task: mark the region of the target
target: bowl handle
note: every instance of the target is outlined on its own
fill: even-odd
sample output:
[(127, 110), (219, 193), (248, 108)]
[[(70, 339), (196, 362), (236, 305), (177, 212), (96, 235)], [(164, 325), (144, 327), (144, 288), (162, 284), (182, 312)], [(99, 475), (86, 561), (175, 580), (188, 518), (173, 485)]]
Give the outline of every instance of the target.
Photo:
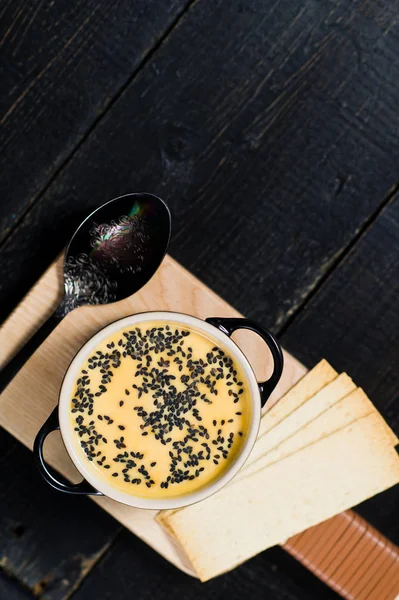
[(43, 478), (56, 490), (71, 494), (88, 495), (104, 495), (98, 491), (90, 484), (85, 480), (76, 484), (71, 484), (57, 474), (56, 471), (46, 464), (43, 455), (43, 448), (44, 442), (49, 433), (60, 429), (58, 415), (58, 407), (56, 407), (41, 428), (35, 438), (33, 450), (35, 462)]
[(282, 349), (273, 334), (259, 324), (249, 319), (243, 318), (221, 318), (215, 317), (213, 318), (207, 318), (206, 322), (214, 326), (227, 335), (231, 336), (233, 332), (239, 329), (246, 329), (255, 332), (265, 341), (269, 348), (273, 357), (274, 363), (273, 373), (269, 379), (263, 382), (258, 382), (261, 398), (262, 408), (276, 386), (281, 376), (283, 368), (284, 362)]

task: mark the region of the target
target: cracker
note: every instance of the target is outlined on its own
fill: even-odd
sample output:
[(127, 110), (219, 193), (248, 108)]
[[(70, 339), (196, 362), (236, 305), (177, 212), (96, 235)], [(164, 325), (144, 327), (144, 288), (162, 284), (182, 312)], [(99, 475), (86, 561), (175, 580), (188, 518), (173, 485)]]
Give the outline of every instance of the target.
[(168, 527), (179, 540), (200, 578), (205, 581), (232, 568), (265, 549), (285, 542), (288, 538), (357, 504), (399, 482), (399, 458), (393, 446), (384, 421), (378, 413), (373, 412), (348, 426), (252, 474), (240, 481), (234, 481), (218, 493), (200, 503), (178, 510), (167, 518)]
[[(356, 389), (356, 386), (349, 376), (345, 374), (341, 374), (330, 383), (325, 386), (316, 394), (301, 404), (281, 421), (268, 431), (266, 435), (258, 437), (247, 463), (237, 477), (241, 477), (249, 469), (266, 454), (284, 440), (298, 431), (347, 395)], [(263, 416), (262, 421), (267, 419), (268, 413)], [(284, 399), (280, 400), (283, 404)]]
[(292, 412), (336, 378), (338, 374), (324, 358), (316, 366), (303, 377), (263, 416), (258, 437), (260, 437), (274, 427), (284, 419)]
[(375, 408), (364, 392), (361, 388), (357, 388), (318, 415), (303, 427), (289, 436), (266, 453), (249, 465), (239, 473), (240, 478), (245, 477), (253, 473), (298, 451), (343, 428), (357, 420), (369, 414), (375, 412)]

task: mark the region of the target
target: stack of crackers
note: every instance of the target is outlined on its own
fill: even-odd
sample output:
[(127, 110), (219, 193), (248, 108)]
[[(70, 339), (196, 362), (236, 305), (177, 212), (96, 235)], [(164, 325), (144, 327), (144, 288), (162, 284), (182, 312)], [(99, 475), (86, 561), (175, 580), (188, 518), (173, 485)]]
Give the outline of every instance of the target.
[(348, 375), (337, 373), (324, 359), (306, 375), (276, 404), (263, 416), (257, 441), (247, 463), (230, 484), (213, 496), (197, 504), (180, 509), (160, 512), (157, 519), (172, 537), (181, 545), (201, 580), (205, 581), (231, 569), (265, 549), (285, 542), (289, 538), (385, 490), (399, 482), (399, 456), (395, 449), (398, 439), (361, 389), (357, 387)]

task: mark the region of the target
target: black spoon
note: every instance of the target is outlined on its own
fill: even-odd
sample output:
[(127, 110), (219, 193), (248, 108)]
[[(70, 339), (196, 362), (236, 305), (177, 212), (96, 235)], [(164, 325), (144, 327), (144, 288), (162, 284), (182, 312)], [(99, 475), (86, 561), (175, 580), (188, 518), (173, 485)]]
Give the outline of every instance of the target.
[(0, 393), (4, 389), (32, 354), (64, 317), (72, 310), (83, 305), (107, 304), (121, 300), (133, 294), (143, 287), (156, 271), (165, 255), (169, 243), (171, 228), (171, 219), (169, 209), (161, 199), (149, 193), (135, 193), (118, 197), (102, 205), (88, 216), (76, 230), (66, 250), (64, 266), (64, 295), (58, 308), (0, 373)]

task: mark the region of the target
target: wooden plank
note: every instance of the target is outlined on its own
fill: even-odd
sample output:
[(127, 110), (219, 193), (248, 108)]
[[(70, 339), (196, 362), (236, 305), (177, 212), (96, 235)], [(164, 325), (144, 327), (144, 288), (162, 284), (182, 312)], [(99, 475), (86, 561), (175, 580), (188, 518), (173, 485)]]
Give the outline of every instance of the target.
[[(202, 318), (209, 316), (238, 316), (240, 314), (168, 256), (152, 280), (137, 294), (119, 303), (101, 307), (83, 307), (71, 312), (37, 351), (0, 397), (0, 424), (31, 449), (37, 431), (57, 402), (58, 392), (64, 373), (72, 357), (87, 338), (108, 322), (132, 313), (150, 310), (174, 310), (194, 314)], [(51, 551), (51, 542), (58, 523), (46, 518), (46, 512), (34, 500), (30, 502), (32, 510), (29, 521), (40, 525), (32, 525), (32, 536), (51, 540), (47, 548), (43, 543), (43, 558), (34, 561), (33, 575), (27, 568), (32, 551), (37, 552), (35, 544), (26, 545), (24, 538), (15, 543), (13, 537), (9, 545), (18, 549), (25, 559), (10, 561), (10, 569), (31, 586), (37, 586), (36, 580), (47, 582), (50, 564), (51, 581), (62, 582), (67, 579), (66, 592), (74, 587), (85, 574), (84, 567), (90, 568), (115, 536), (116, 528), (99, 527), (101, 533), (98, 537), (90, 535), (91, 522), (90, 513), (83, 513), (86, 524), (83, 532), (87, 538), (87, 556), (81, 561), (83, 566), (74, 572), (75, 577), (69, 577), (68, 565), (75, 555), (82, 555), (80, 536), (77, 532), (65, 546), (61, 541), (56, 552)], [(55, 306), (60, 295), (60, 269), (61, 257), (47, 272), (0, 329), (0, 363), (4, 364), (23, 340)], [(120, 522), (181, 568), (191, 570), (184, 558), (154, 519), (155, 511), (139, 511), (102, 498), (95, 500)], [(238, 341), (254, 367), (259, 378), (264, 380), (270, 356), (259, 337), (241, 331)], [(72, 479), (76, 477), (76, 472), (61, 443), (59, 436), (55, 435), (46, 444), (49, 462)], [(306, 371), (293, 357), (286, 355), (284, 375), (268, 405), (283, 395)], [(59, 494), (47, 490), (52, 495), (57, 512), (62, 514), (63, 526), (67, 526), (81, 500), (63, 497), (62, 512), (58, 504)], [(9, 477), (5, 486), (8, 502), (11, 494), (17, 508), (32, 486), (18, 485), (15, 491)], [(55, 582), (46, 591), (48, 598), (56, 598), (59, 591)], [(20, 461), (11, 459), (6, 459), (11, 474)], [(28, 475), (34, 481), (40, 476), (34, 471)], [(25, 467), (21, 466), (21, 481), (25, 481)], [(7, 541), (12, 533), (6, 530), (5, 536)], [(33, 515), (38, 511), (37, 520)], [(79, 527), (79, 520), (74, 526)]]
[[(320, 355), (326, 356), (338, 370), (345, 368), (365, 391), (396, 433), (399, 433), (399, 400), (397, 391), (399, 386), (399, 375), (397, 362), (399, 354), (399, 314), (398, 310), (399, 280), (399, 198), (397, 195), (308, 305), (301, 315), (294, 321), (282, 337), (283, 344), (309, 365)], [(399, 504), (399, 485), (380, 497), (376, 497), (358, 507), (360, 513), (395, 543), (399, 543), (399, 525), (397, 517), (397, 508)]]
[[(4, 429), (0, 429), (0, 471), (1, 475), (0, 498), (0, 567), (19, 581), (36, 595), (44, 596), (47, 600), (57, 600), (64, 597), (74, 589), (109, 547), (120, 529), (120, 525), (86, 498), (78, 499), (58, 494), (39, 478), (33, 463), (31, 453), (8, 434)], [(2, 592), (2, 585), (0, 580), (0, 598), (6, 600), (12, 596)]]
[(399, 126), (399, 20), (399, 0), (346, 2), (325, 0), (317, 2), (282, 0), (243, 2), (205, 2), (196, 1), (177, 27), (81, 147), (3, 249), (0, 303), (3, 317), (17, 297), (21, 297), (65, 243), (72, 228), (89, 209), (123, 192), (146, 189), (158, 193), (169, 202), (175, 219), (171, 254), (241, 311), (276, 330), (303, 301), (374, 212), (398, 177), (396, 157), (399, 151), (399, 138), (395, 133)]
[(2, 132), (0, 138), (0, 188), (3, 194), (0, 209), (0, 242), (26, 210), (118, 94), (151, 49), (185, 8), (189, 0), (140, 0), (133, 2), (110, 2), (103, 0), (88, 0), (44, 2), (40, 0), (28, 0), (28, 2), (3, 2), (0, 35), (2, 47), (1, 79), (4, 92), (0, 105)]
[(0, 597), (9, 600), (33, 600), (34, 596), (26, 590), (19, 585), (15, 580), (8, 578), (4, 572), (0, 571)]
[(177, 571), (153, 552), (141, 542), (125, 532), (118, 539), (103, 561), (92, 571), (74, 596), (74, 600), (85, 600), (89, 598), (105, 598), (110, 597), (114, 600), (124, 600), (131, 597), (147, 600), (158, 598), (184, 598), (184, 600), (208, 600), (212, 598), (235, 600), (241, 600), (245, 597), (279, 600), (313, 600), (317, 598), (325, 600), (338, 600), (337, 594), (327, 587), (303, 568), (287, 554), (278, 548), (265, 552), (231, 572), (204, 584)]

